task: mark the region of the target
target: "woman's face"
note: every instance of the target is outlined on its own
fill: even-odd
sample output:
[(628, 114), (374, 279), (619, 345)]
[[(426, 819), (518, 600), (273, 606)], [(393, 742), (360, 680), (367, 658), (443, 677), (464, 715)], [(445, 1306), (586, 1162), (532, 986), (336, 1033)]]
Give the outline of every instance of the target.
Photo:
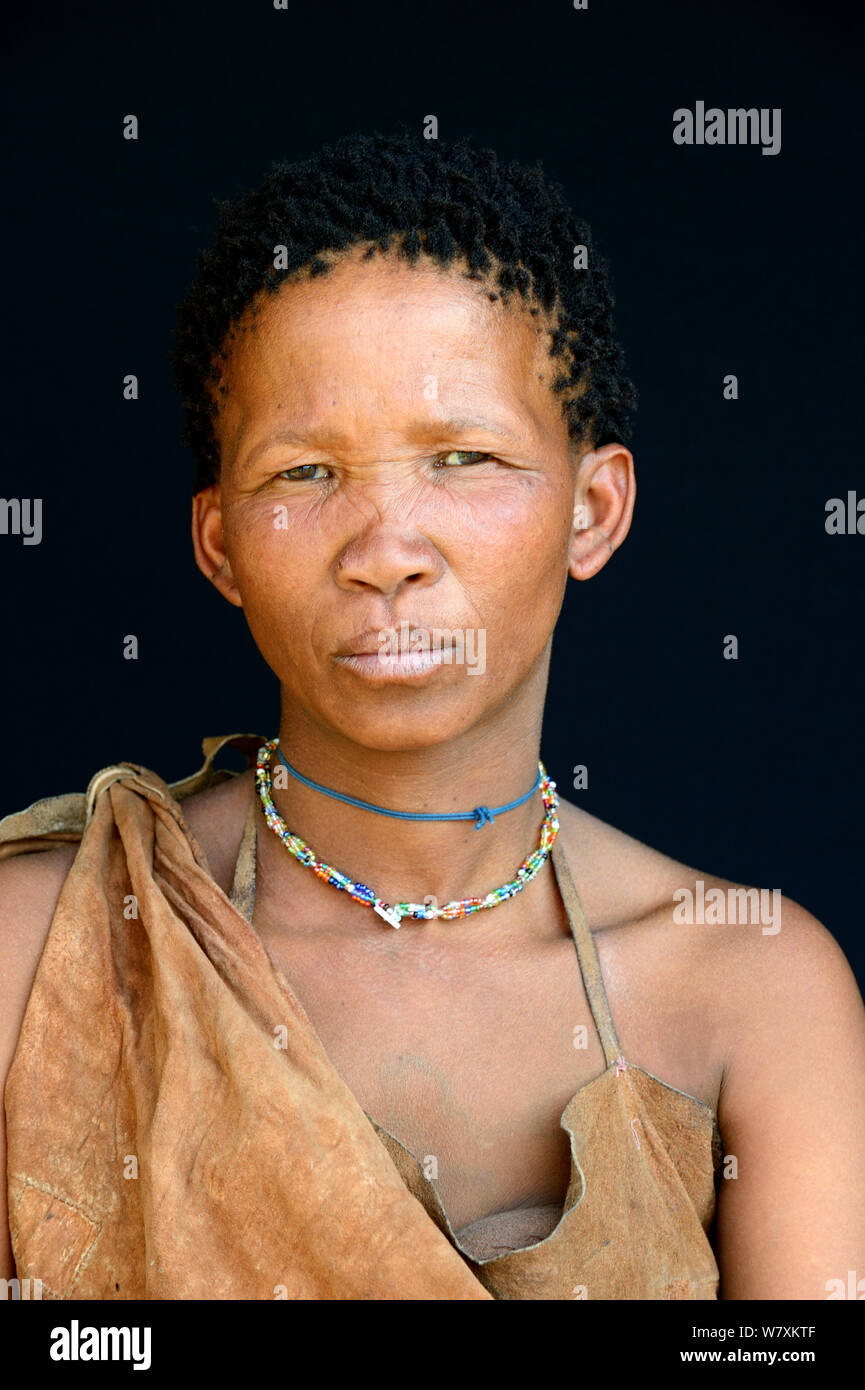
[[(371, 749), (423, 748), (451, 739), (488, 719), (528, 681), (545, 681), (548, 648), (568, 575), (577, 476), (543, 324), (516, 294), (508, 307), (490, 297), (490, 287), (422, 260), (413, 266), (392, 256), (363, 260), (355, 253), (339, 260), (327, 275), (287, 284), (261, 302), (253, 326), (237, 333), (230, 349), (216, 428), (222, 456), (221, 483), (196, 499), (197, 523), (210, 560), (198, 560), (231, 601), (243, 607), (254, 641), (281, 682), (285, 714), (296, 712)], [(439, 644), (444, 658), (450, 645), (451, 662), (423, 653)]]

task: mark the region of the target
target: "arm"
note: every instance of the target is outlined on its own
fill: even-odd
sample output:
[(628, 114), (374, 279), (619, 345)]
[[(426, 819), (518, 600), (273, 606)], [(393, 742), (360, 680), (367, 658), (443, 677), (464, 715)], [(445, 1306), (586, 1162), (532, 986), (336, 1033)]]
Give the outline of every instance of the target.
[(753, 935), (756, 927), (726, 929), (750, 934), (733, 964), (731, 953), (724, 952), (728, 989), (727, 1037), (732, 1038), (717, 1115), (727, 1155), (735, 1155), (739, 1176), (722, 1178), (718, 1206), (718, 1260), (721, 1272), (720, 1296), (725, 1299), (827, 1299), (827, 1281), (840, 1278), (846, 1287), (849, 1270), (865, 1280), (865, 1010), (852, 971), (832, 935), (798, 904), (784, 898), (778, 936)]
[[(6, 1080), (13, 1058), (36, 971), (64, 880), (77, 850), (77, 845), (57, 847), (47, 851), (13, 856), (0, 862), (0, 1094), (5, 1093)], [(9, 1234), (7, 1206), (6, 1139), (5, 1107), (0, 1105), (0, 1278), (13, 1279), (15, 1271)]]

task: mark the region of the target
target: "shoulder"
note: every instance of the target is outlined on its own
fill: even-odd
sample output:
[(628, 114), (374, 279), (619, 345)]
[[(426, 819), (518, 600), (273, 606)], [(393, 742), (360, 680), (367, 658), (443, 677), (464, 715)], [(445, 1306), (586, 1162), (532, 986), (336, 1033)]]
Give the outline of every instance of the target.
[(78, 842), (56, 845), (43, 851), (14, 854), (0, 860), (0, 991), (6, 991), (11, 978), (26, 971), (28, 962), (32, 960), (34, 970), (45, 941), (63, 885), (78, 851)]
[(717, 980), (719, 971), (729, 969), (736, 986), (725, 998), (725, 1020), (729, 1037), (721, 1108), (728, 1121), (737, 1122), (771, 1096), (783, 1091), (791, 1103), (818, 1090), (831, 1090), (842, 1108), (856, 1095), (860, 1108), (865, 1100), (865, 1009), (859, 987), (843, 949), (826, 926), (801, 904), (779, 893), (771, 936), (757, 935), (745, 929), (715, 947), (712, 960)]
[(648, 950), (662, 948), (690, 971), (702, 963), (703, 971), (691, 981), (696, 985), (701, 980), (717, 997), (719, 983), (736, 987), (719, 991), (735, 1014), (763, 991), (770, 979), (776, 981), (772, 998), (797, 993), (820, 976), (820, 988), (847, 988), (855, 979), (838, 942), (818, 918), (775, 886), (741, 884), (679, 862), (565, 802), (561, 812), (563, 842), (593, 932), (629, 939), (635, 953), (643, 940)]
[[(737, 1103), (749, 1109), (748, 1093), (760, 1058), (761, 1077), (775, 1076), (783, 1084), (801, 1085), (801, 1076), (781, 1072), (778, 1057), (796, 1046), (796, 1038), (809, 1029), (820, 1042), (827, 1065), (845, 1047), (860, 1049), (865, 1015), (856, 979), (838, 942), (819, 918), (775, 887), (741, 884), (677, 861), (565, 802), (560, 813), (565, 848), (612, 992), (618, 992), (625, 1026), (632, 1007), (634, 1022), (647, 1009), (664, 1021), (649, 1044), (668, 1073), (689, 1052), (696, 1068), (717, 1075), (720, 1115), (725, 1105), (728, 1117)], [(640, 1023), (641, 1036), (649, 1036), (648, 1025)]]
[(0, 1070), (3, 1080), (17, 1041), (18, 1032), (32, 984), (64, 883), (77, 853), (78, 844), (62, 844), (43, 851), (13, 855), (0, 861)]
[(226, 893), (230, 891), (246, 817), (254, 790), (254, 771), (249, 771), (231, 776), (206, 789), (183, 798), (179, 803), (186, 824), (203, 852), (213, 877)]

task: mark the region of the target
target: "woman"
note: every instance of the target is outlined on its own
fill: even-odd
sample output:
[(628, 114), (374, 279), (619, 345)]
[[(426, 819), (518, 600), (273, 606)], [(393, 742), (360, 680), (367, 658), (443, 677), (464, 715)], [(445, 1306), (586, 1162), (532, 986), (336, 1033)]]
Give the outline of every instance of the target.
[(820, 1299), (863, 1260), (863, 1008), (851, 971), (829, 932), (789, 899), (764, 917), (765, 898), (666, 858), (558, 797), (537, 759), (552, 637), (568, 579), (591, 579), (628, 535), (636, 495), (627, 419), (634, 400), (613, 335), (607, 275), (588, 232), (536, 170), (501, 166), (491, 152), (362, 136), (273, 174), (257, 192), (223, 209), (219, 236), (182, 311), (174, 364), (199, 469), (192, 513), (197, 565), (245, 619), (282, 692), (278, 738), (238, 738), (258, 768), (217, 780), (209, 758), (199, 777), (168, 787), (154, 772), (125, 763), (96, 774), (86, 795), (50, 799), (3, 823), (3, 958), (10, 1249), (6, 1266), (65, 1297)]

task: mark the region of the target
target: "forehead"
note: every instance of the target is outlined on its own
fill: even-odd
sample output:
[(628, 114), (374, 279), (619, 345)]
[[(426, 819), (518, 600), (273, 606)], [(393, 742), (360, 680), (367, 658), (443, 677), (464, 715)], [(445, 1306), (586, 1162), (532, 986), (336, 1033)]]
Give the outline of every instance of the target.
[(454, 416), (479, 407), (498, 407), (526, 429), (564, 429), (559, 400), (549, 389), (555, 370), (548, 353), (549, 323), (516, 293), (505, 305), (492, 282), (470, 280), (460, 268), (445, 269), (423, 258), (413, 265), (392, 255), (363, 259), (356, 253), (338, 260), (325, 275), (285, 283), (276, 294), (263, 296), (239, 324), (230, 344), (220, 401), (221, 435), (225, 445), (275, 416), (309, 432), (350, 424), (398, 430), (401, 422), (425, 412), (433, 421), (437, 413)]

